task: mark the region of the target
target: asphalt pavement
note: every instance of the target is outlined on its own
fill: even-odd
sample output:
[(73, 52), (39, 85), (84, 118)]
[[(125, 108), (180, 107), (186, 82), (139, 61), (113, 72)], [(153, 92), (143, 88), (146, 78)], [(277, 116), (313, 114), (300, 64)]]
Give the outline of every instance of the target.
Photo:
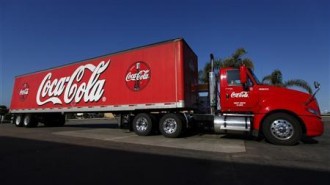
[(118, 129), (112, 120), (72, 120), (67, 123), (65, 127), (56, 127), (18, 128), (10, 124), (0, 124), (0, 181), (1, 185), (12, 184), (143, 184), (255, 184), (328, 184), (330, 173), (330, 142), (329, 138), (330, 122), (325, 123), (325, 132), (323, 136), (306, 140), (295, 146), (278, 146), (244, 135), (218, 135), (207, 133), (193, 134), (177, 139), (169, 139), (159, 135), (144, 137), (137, 136), (125, 130)]

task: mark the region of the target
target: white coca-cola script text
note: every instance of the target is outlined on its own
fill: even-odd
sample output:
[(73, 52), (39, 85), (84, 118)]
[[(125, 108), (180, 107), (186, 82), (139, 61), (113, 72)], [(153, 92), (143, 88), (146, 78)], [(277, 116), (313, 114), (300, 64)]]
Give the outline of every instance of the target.
[(21, 96), (28, 95), (29, 91), (29, 89), (27, 88), (20, 90), (19, 95)]
[[(63, 104), (63, 102), (67, 104), (72, 102), (74, 100), (75, 104), (79, 102), (83, 99), (84, 102), (95, 102), (99, 100), (103, 95), (104, 91), (105, 79), (100, 79), (100, 75), (106, 70), (110, 63), (110, 60), (106, 61), (108, 62), (102, 61), (96, 66), (92, 64), (88, 64), (80, 66), (75, 70), (71, 76), (59, 78), (52, 79), (52, 72), (50, 72), (45, 76), (40, 85), (37, 93), (36, 100), (38, 105), (43, 105), (50, 102), (54, 104)], [(90, 76), (88, 81), (82, 83), (82, 80), (85, 75), (86, 71), (90, 71), (92, 73)], [(64, 92), (63, 100), (60, 99), (60, 97)]]
[(145, 80), (149, 79), (149, 71), (151, 70), (142, 70), (137, 73), (133, 73), (133, 75), (130, 71), (126, 76), (126, 81), (134, 81), (141, 80)]
[(231, 98), (248, 98), (249, 97), (248, 93), (249, 92), (243, 91), (238, 93), (232, 92), (231, 94)]

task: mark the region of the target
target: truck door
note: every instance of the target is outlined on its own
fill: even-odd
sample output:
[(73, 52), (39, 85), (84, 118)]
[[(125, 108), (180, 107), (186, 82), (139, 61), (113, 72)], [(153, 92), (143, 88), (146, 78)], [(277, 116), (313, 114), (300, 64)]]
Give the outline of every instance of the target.
[(239, 69), (229, 69), (225, 71), (222, 72), (226, 73), (221, 75), (226, 76), (226, 78), (222, 78), (221, 81), (220, 99), (222, 111), (227, 112), (252, 112), (252, 111), (258, 104), (258, 99), (257, 90), (254, 90), (253, 86), (254, 86), (253, 82), (249, 75), (248, 77), (247, 84), (245, 88), (242, 84), (241, 85), (240, 78)]

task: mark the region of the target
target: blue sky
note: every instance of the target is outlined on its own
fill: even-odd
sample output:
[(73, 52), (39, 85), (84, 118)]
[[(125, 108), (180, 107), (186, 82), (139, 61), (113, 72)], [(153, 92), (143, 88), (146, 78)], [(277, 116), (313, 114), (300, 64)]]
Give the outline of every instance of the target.
[(284, 80), (295, 79), (303, 79), (312, 84), (315, 80), (321, 83), (321, 90), (317, 95), (322, 111), (330, 110), (330, 0), (219, 0), (215, 1), (203, 0), (180, 1), (176, 0), (156, 1), (141, 0), (137, 1), (117, 0), (0, 0), (0, 104), (9, 105), (14, 78), (17, 75), (44, 69), (130, 48), (179, 37), (183, 37), (199, 57), (199, 64), (201, 68), (207, 60), (211, 51), (218, 58), (225, 58), (231, 55), (238, 47), (244, 47), (249, 53), (245, 56), (253, 59), (255, 66), (255, 72), (260, 79), (277, 68), (282, 71)]

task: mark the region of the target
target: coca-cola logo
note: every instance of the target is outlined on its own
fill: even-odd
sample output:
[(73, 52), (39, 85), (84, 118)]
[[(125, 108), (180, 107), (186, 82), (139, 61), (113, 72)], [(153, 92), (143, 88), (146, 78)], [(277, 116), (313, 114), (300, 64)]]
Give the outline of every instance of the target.
[(149, 67), (145, 62), (139, 61), (130, 66), (126, 74), (126, 79), (125, 77), (126, 84), (128, 88), (134, 91), (137, 91), (141, 90), (147, 86), (150, 80), (151, 76), (151, 71)]
[(232, 92), (231, 94), (231, 98), (248, 98), (249, 97), (248, 93), (249, 92), (243, 91), (238, 93)]
[(19, 96), (21, 101), (25, 101), (27, 99), (29, 92), (29, 87), (28, 83), (24, 83), (19, 91)]
[[(85, 103), (90, 102), (96, 102), (100, 100), (104, 93), (105, 79), (100, 79), (101, 74), (106, 70), (110, 63), (110, 60), (106, 61), (108, 62), (102, 61), (96, 66), (92, 64), (88, 64), (80, 66), (72, 73), (72, 75), (60, 78), (52, 78), (53, 75), (51, 71), (45, 76), (40, 85), (37, 92), (36, 100), (38, 105), (43, 105), (50, 102), (54, 104), (63, 104), (63, 102), (67, 104), (72, 103), (74, 104), (80, 102), (82, 99)], [(87, 72), (85, 71), (89, 71), (91, 73), (88, 80), (83, 80)]]

